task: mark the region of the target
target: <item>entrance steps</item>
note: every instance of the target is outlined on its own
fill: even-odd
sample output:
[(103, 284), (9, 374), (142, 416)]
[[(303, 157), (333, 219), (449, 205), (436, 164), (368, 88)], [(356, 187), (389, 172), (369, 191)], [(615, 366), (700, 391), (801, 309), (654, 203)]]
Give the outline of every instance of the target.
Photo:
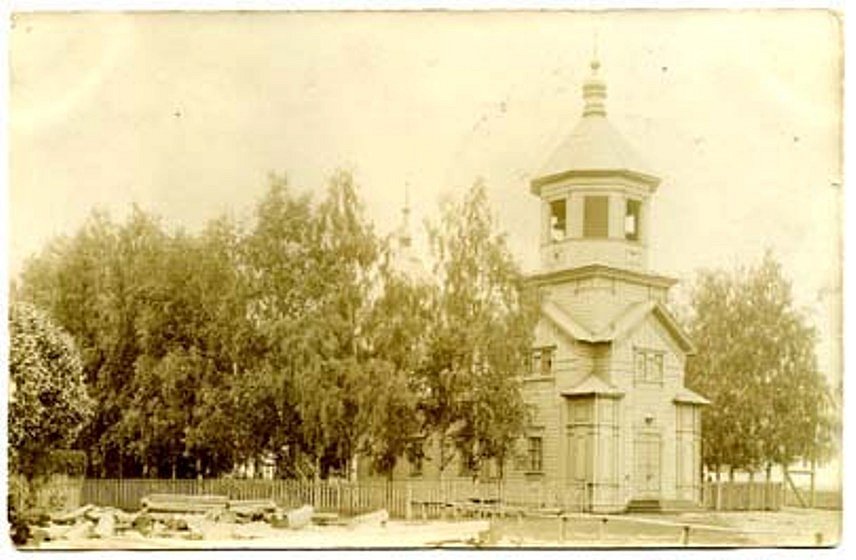
[(661, 499), (632, 499), (627, 506), (627, 512), (632, 513), (657, 513), (663, 511), (663, 504)]
[(699, 505), (687, 500), (666, 500), (653, 498), (647, 499), (634, 499), (628, 502), (626, 510), (629, 513), (657, 513), (678, 512), (701, 511), (702, 509)]

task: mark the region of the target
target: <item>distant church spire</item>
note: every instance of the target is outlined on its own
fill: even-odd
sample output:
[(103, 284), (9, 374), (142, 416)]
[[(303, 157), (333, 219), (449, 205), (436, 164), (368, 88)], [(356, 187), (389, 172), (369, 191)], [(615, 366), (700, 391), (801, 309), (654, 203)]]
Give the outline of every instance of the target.
[(606, 83), (598, 77), (598, 70), (600, 67), (600, 63), (597, 57), (597, 46), (595, 42), (595, 50), (593, 59), (590, 64), (592, 72), (590, 77), (586, 80), (583, 86), (583, 98), (585, 103), (583, 114), (584, 117), (595, 116), (606, 116), (605, 99), (607, 95), (607, 90)]
[(409, 183), (405, 183), (405, 191), (404, 204), (402, 208), (402, 222), (394, 234), (395, 244), (392, 251), (393, 269), (406, 281), (422, 284), (428, 282), (428, 276), (420, 260), (414, 252), (413, 241), (410, 226), (410, 216), (411, 212), (409, 190)]

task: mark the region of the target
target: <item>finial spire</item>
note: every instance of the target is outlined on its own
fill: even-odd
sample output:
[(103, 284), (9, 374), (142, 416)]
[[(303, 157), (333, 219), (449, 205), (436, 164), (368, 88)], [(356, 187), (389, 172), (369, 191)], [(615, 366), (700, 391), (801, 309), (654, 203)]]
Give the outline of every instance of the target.
[(409, 221), (410, 208), (409, 203), (409, 182), (405, 182), (405, 198), (404, 205), (402, 209), (402, 224), (399, 236), (399, 242), (402, 247), (410, 247), (412, 240), (410, 232)]
[(583, 114), (584, 117), (593, 116), (606, 116), (605, 99), (607, 95), (606, 87), (606, 83), (601, 79), (597, 75), (600, 65), (597, 54), (597, 39), (595, 34), (595, 39), (593, 57), (590, 65), (591, 71), (591, 75), (586, 81), (583, 86), (583, 97), (585, 104)]
[(598, 60), (598, 33), (596, 29), (595, 29), (593, 33), (593, 54), (592, 59), (594, 60)]

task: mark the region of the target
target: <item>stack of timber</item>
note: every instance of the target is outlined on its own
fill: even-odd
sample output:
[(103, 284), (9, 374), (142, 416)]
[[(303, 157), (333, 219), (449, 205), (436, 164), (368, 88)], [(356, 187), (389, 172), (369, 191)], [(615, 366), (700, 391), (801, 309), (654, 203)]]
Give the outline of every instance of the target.
[(141, 503), (143, 509), (150, 512), (167, 513), (206, 513), (210, 511), (226, 508), (229, 504), (229, 500), (227, 496), (215, 495), (193, 495), (171, 494), (152, 494), (142, 498)]

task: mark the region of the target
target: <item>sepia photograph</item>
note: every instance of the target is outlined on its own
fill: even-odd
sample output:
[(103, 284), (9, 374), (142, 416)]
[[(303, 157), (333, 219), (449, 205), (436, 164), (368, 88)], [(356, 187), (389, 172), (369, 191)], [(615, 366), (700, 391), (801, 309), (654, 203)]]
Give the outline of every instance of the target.
[(842, 542), (844, 11), (805, 8), (739, 10), (215, 11), (11, 12), (7, 25), (8, 85), (6, 343), (6, 550), (469, 549), (832, 548)]

